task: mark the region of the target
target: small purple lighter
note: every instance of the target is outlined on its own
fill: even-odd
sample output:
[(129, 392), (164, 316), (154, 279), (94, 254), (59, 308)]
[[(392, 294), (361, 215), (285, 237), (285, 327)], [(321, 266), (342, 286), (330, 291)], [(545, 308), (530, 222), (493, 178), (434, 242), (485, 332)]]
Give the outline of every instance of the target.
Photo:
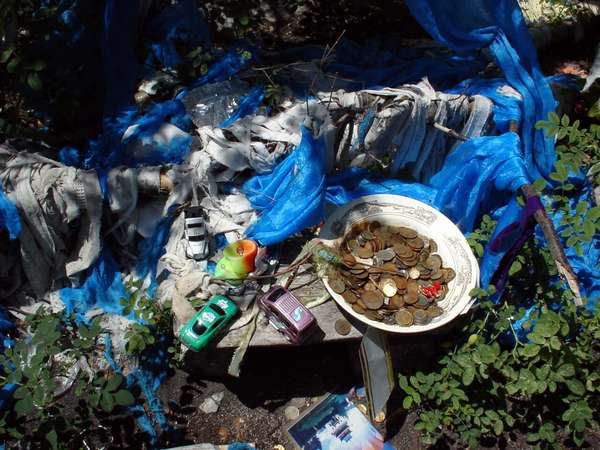
[(312, 313), (289, 291), (283, 287), (279, 286), (274, 286), (258, 300), (258, 305), (268, 318), (271, 324), (291, 342), (295, 344), (301, 344), (312, 332), (316, 327), (316, 320)]

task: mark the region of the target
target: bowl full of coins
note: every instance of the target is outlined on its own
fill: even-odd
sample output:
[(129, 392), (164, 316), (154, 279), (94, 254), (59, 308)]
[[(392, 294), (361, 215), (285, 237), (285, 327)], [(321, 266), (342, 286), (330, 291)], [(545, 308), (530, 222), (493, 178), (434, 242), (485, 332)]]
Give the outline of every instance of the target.
[(479, 284), (479, 266), (463, 234), (453, 222), (437, 210), (419, 201), (404, 196), (383, 194), (361, 197), (335, 210), (322, 227), (319, 238), (337, 257), (327, 266), (323, 280), (327, 289), (339, 306), (349, 314), (365, 324), (390, 332), (401, 333), (415, 333), (429, 331), (447, 324), (460, 315), (466, 313), (474, 302), (468, 293)]

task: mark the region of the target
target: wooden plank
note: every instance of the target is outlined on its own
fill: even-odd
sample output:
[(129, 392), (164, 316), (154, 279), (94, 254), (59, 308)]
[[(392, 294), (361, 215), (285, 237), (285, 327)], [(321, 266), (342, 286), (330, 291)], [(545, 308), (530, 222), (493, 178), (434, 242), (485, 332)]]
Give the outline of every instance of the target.
[[(326, 302), (311, 309), (317, 320), (319, 330), (302, 345), (308, 345), (323, 342), (331, 342), (345, 340), (353, 340), (362, 338), (362, 332), (366, 327), (339, 308), (333, 299), (329, 298)], [(314, 274), (309, 265), (304, 265), (299, 271), (290, 288), (296, 297), (305, 304), (309, 303), (327, 293), (326, 289), (321, 280)], [(270, 325), (264, 316), (260, 316), (256, 331), (250, 345), (255, 347), (266, 346), (281, 346), (292, 345)], [(237, 347), (242, 337), (246, 333), (247, 326), (226, 333), (216, 346), (223, 349)], [(335, 331), (335, 321), (344, 317), (353, 325), (350, 333), (344, 337)]]

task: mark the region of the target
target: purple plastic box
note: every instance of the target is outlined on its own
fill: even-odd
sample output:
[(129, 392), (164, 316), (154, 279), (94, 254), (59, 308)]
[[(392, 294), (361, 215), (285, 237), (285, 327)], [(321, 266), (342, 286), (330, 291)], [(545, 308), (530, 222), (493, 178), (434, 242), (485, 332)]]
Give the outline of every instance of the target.
[(291, 342), (295, 344), (300, 344), (315, 330), (316, 320), (312, 313), (291, 293), (286, 289), (280, 286), (275, 286), (259, 299), (259, 306), (264, 312), (273, 326), (280, 332)]

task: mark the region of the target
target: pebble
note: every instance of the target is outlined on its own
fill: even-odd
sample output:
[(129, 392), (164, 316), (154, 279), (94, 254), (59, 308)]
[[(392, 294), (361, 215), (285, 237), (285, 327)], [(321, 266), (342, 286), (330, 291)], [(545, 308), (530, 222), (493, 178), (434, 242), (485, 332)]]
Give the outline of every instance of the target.
[(214, 413), (218, 411), (221, 402), (224, 396), (224, 392), (222, 390), (221, 392), (213, 393), (202, 402), (199, 407), (200, 410), (207, 414)]
[(289, 421), (294, 420), (298, 418), (300, 414), (299, 408), (295, 406), (287, 406), (284, 411), (285, 416)]

